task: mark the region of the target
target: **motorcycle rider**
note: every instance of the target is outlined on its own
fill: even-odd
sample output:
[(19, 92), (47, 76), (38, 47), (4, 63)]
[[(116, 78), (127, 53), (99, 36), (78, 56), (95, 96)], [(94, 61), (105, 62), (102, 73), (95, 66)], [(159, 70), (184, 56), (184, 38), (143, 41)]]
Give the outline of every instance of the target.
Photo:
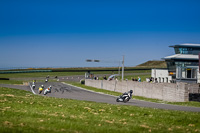
[(125, 102), (129, 101), (132, 97), (132, 95), (133, 91), (131, 89), (130, 91), (123, 93), (120, 97), (119, 95), (119, 99), (118, 97), (116, 101), (119, 102), (121, 101), (122, 103), (122, 101)]
[(35, 80), (33, 80), (32, 87), (34, 90), (35, 88)]
[(32, 88), (35, 89), (35, 84), (32, 84)]
[(51, 93), (51, 88), (52, 90), (51, 84), (46, 90), (45, 88), (44, 95), (46, 95), (47, 93)]
[(132, 95), (133, 91), (131, 90), (122, 94), (122, 98), (123, 98), (128, 95), (131, 99), (132, 97)]
[(131, 89), (128, 93), (130, 94), (130, 98), (132, 98), (133, 89), (132, 91)]
[(39, 86), (38, 92), (39, 94), (43, 91), (44, 87), (42, 84), (40, 88)]

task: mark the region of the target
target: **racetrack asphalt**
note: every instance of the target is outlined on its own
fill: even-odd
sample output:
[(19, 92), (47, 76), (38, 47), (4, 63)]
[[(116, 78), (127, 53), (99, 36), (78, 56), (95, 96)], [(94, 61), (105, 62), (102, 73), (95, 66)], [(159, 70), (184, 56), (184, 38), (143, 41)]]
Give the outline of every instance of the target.
[[(0, 84), (1, 87), (5, 87), (12, 88), (20, 89), (33, 92), (34, 93), (38, 95), (53, 97), (61, 98), (72, 99), (80, 100), (97, 102), (104, 103), (112, 104), (127, 105), (135, 106), (152, 108), (159, 109), (172, 110), (183, 111), (200, 112), (200, 108), (198, 107), (181, 106), (177, 105), (164, 104), (160, 103), (156, 103), (145, 101), (131, 99), (130, 101), (126, 103), (120, 102), (116, 102), (116, 96), (109, 95), (91, 91), (78, 87), (73, 86), (65, 83), (57, 82), (48, 82), (46, 83), (42, 82), (37, 82), (36, 85), (35, 89), (32, 91), (30, 86), (18, 85), (12, 85), (4, 84)], [(52, 88), (51, 93), (49, 93), (46, 95), (43, 94), (44, 90), (50, 86), (51, 84)], [(38, 89), (43, 83), (44, 87), (44, 88), (43, 92), (40, 94), (38, 94)]]

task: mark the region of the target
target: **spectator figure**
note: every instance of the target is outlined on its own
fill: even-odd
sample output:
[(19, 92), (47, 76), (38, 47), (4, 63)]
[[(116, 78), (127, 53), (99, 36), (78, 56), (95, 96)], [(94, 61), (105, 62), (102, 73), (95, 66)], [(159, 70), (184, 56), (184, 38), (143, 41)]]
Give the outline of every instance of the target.
[(103, 79), (106, 80), (107, 80), (106, 76), (104, 76)]
[(96, 80), (96, 76), (95, 75), (94, 80)]
[(134, 78), (131, 77), (131, 80), (134, 81)]
[(141, 82), (141, 78), (139, 76), (138, 78), (138, 82)]
[(97, 75), (96, 80), (99, 80), (99, 77)]
[(91, 75), (90, 73), (90, 79), (94, 78), (93, 77), (92, 73)]
[(153, 82), (153, 77), (150, 77), (150, 81), (148, 82)]
[(157, 78), (155, 78), (155, 83), (158, 83)]
[(36, 80), (33, 80), (33, 84), (37, 83), (36, 82)]

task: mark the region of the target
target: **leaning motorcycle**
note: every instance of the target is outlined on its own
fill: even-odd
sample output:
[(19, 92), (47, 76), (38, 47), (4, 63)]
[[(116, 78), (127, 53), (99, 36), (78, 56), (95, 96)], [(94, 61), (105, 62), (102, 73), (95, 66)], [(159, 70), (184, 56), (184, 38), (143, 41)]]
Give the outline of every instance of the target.
[(125, 103), (129, 101), (132, 97), (132, 95), (133, 91), (131, 89), (128, 93), (126, 92), (124, 93), (116, 99), (116, 102), (124, 102)]
[(42, 94), (40, 93), (44, 90), (43, 89), (41, 86), (38, 90), (38, 94)]

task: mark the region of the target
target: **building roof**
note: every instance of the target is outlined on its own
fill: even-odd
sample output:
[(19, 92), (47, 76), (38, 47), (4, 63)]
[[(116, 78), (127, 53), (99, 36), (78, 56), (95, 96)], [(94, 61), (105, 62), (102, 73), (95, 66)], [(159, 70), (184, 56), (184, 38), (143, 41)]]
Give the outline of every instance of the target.
[(200, 48), (200, 44), (194, 44), (187, 43), (183, 44), (179, 44), (170, 46), (168, 47), (195, 47)]
[(172, 59), (176, 59), (179, 60), (177, 59), (182, 60), (199, 60), (199, 56), (197, 55), (183, 54), (177, 54), (169, 56), (162, 58), (166, 60)]

